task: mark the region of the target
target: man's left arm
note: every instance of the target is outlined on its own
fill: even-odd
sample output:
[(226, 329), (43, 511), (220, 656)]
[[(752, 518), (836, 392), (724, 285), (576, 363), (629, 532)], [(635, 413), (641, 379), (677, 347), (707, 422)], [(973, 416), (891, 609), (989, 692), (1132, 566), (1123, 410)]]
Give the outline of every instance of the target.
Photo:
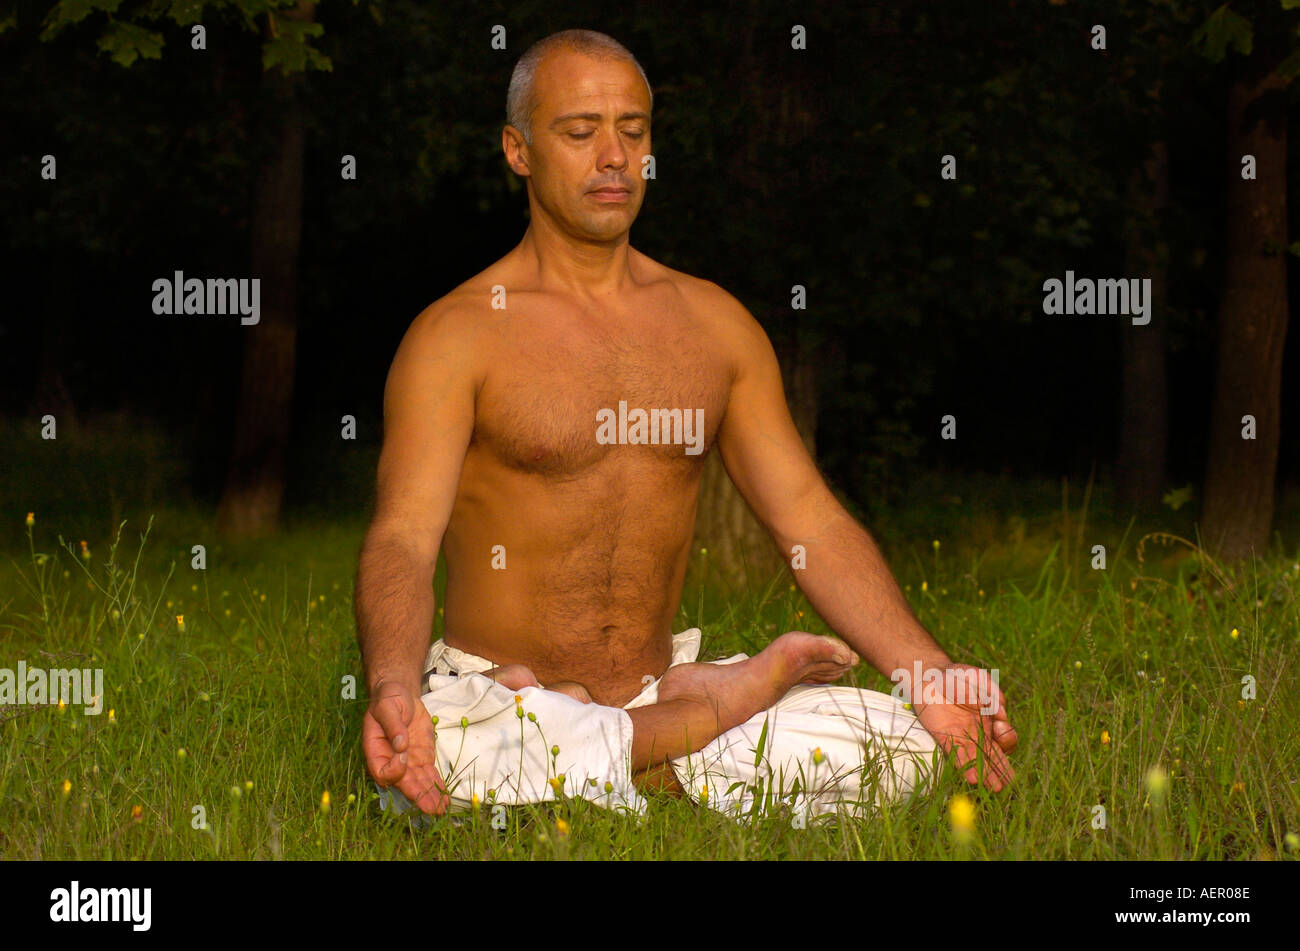
[[(955, 663), (916, 618), (872, 537), (844, 508), (829, 489), (802, 442), (788, 410), (776, 357), (763, 329), (734, 298), (729, 299), (736, 314), (724, 324), (736, 363), (729, 402), (717, 439), (727, 473), (788, 560), (800, 545), (802, 567), (793, 571), (798, 584), (823, 619), (866, 660), (887, 677), (900, 668), (911, 673), (918, 661), (922, 670), (955, 668), (975, 688), (975, 668)], [(945, 749), (954, 752), (969, 781), (978, 782), (975, 769), (979, 746), (993, 767), (985, 782), (996, 791), (1012, 776), (1005, 755), (1017, 742), (998, 687), (992, 684), (995, 712), (983, 713), (979, 704), (924, 704), (915, 696), (912, 704), (922, 723)]]

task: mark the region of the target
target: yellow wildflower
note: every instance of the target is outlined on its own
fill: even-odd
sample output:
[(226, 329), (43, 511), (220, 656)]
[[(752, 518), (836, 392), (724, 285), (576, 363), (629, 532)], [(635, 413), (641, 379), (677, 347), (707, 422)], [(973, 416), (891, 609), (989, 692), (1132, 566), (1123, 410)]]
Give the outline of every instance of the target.
[(1101, 733), (1100, 741), (1103, 746), (1110, 744), (1111, 740), (1110, 734), (1107, 730), (1103, 730)]
[(570, 825), (564, 818), (557, 818), (557, 830), (560, 836), (567, 837), (570, 831)]
[(330, 794), (327, 790), (322, 793), (320, 803), (320, 811), (323, 813), (327, 813), (330, 808)]
[(1160, 765), (1154, 765), (1145, 773), (1144, 782), (1148, 792), (1153, 798), (1160, 799), (1168, 789), (1169, 778), (1167, 773)]
[(952, 830), (961, 838), (968, 837), (974, 830), (976, 815), (974, 803), (969, 797), (959, 792), (949, 802), (949, 817)]
[(34, 513), (28, 511), (26, 518), (25, 523), (27, 527), (32, 527), (34, 524)]

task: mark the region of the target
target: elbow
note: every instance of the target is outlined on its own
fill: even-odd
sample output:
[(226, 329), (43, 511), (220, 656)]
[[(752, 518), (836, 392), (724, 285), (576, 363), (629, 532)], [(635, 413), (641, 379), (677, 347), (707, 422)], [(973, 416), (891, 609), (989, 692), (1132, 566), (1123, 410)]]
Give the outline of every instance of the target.
[(388, 520), (376, 520), (370, 527), (364, 539), (358, 569), (358, 588), (363, 574), (374, 568), (380, 569), (384, 575), (397, 571), (426, 573), (431, 581), (435, 570), (441, 540), (428, 533), (412, 529), (410, 525)]

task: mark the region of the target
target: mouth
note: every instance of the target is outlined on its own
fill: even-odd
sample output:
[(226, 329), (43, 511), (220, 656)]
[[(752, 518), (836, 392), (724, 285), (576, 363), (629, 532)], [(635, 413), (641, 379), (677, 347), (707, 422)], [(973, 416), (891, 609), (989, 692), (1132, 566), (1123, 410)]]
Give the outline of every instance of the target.
[(608, 186), (592, 190), (588, 193), (599, 201), (626, 201), (630, 196), (630, 189), (612, 186)]

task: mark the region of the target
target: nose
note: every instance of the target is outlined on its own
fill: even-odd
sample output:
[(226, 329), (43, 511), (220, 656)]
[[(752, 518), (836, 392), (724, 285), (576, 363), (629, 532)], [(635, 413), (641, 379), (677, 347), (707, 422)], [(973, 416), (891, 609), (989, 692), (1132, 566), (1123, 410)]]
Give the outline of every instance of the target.
[(611, 169), (620, 170), (625, 169), (628, 165), (628, 158), (626, 149), (619, 133), (616, 131), (602, 136), (601, 148), (598, 154), (597, 167), (601, 170)]

